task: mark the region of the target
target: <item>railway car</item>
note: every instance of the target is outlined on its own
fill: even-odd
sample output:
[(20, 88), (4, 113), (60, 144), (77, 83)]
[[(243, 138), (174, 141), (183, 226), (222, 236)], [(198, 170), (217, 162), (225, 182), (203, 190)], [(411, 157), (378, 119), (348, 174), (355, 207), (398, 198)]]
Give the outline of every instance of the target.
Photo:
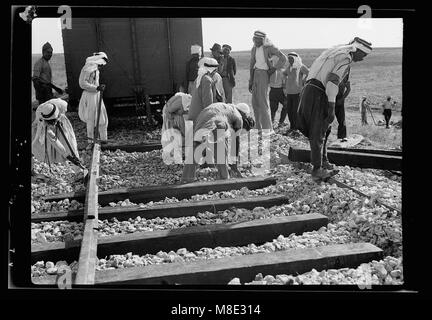
[(101, 73), (100, 83), (106, 84), (106, 89), (104, 93), (104, 100), (109, 113), (130, 113), (136, 111), (140, 111), (144, 117), (150, 117), (151, 113), (161, 108), (162, 104), (180, 88), (186, 81), (186, 74), (185, 65), (190, 56), (190, 46), (194, 44), (202, 45), (202, 23), (200, 18), (74, 18), (72, 29), (62, 29), (69, 99), (70, 105), (77, 107), (82, 90), (79, 86), (78, 79), (86, 58), (94, 52), (101, 51), (108, 53), (109, 62)]

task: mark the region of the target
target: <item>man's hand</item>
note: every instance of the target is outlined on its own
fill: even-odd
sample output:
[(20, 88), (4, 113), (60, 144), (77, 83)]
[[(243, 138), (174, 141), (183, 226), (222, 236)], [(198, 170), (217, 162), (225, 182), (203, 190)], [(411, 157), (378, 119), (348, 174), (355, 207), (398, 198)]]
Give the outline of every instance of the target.
[(274, 67), (272, 67), (268, 69), (267, 72), (269, 76), (273, 74), (276, 70), (276, 68)]
[(334, 121), (335, 117), (335, 103), (333, 102), (329, 102), (329, 106), (328, 115), (326, 120), (328, 124), (330, 124)]
[(102, 84), (98, 86), (97, 89), (99, 91), (104, 91), (105, 89), (105, 84)]
[(248, 88), (250, 93), (252, 93), (252, 91), (253, 85), (250, 81), (249, 84)]

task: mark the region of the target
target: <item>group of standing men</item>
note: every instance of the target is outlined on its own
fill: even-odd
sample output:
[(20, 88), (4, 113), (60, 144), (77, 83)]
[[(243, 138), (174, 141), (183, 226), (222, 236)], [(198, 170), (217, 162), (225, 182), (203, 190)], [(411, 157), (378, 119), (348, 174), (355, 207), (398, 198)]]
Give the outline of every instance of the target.
[[(254, 45), (251, 52), (249, 90), (252, 94), (252, 105), (258, 130), (264, 130), (273, 131), (272, 123), (279, 103), (283, 105), (280, 122), (282, 124), (287, 113), (291, 124), (291, 130), (298, 130), (309, 139), (311, 151), (312, 175), (314, 181), (325, 181), (337, 172), (327, 158), (327, 150), (326, 143), (331, 130), (331, 124), (337, 116), (339, 124), (338, 138), (346, 139), (346, 128), (344, 110), (344, 101), (350, 91), (349, 75), (351, 62), (362, 61), (364, 57), (372, 51), (370, 43), (357, 37), (348, 44), (336, 46), (324, 51), (313, 63), (309, 70), (302, 64), (299, 55), (294, 52), (288, 53), (288, 58), (277, 48), (273, 45), (264, 32), (255, 30), (253, 37)], [(270, 108), (267, 102), (267, 92), (270, 84)], [(288, 59), (288, 67), (283, 69)]]

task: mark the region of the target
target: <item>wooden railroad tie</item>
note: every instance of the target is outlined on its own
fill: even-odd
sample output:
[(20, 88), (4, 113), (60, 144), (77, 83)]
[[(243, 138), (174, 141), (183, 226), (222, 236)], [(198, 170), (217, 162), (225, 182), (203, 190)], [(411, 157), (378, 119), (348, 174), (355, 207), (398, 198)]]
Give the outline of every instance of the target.
[[(290, 202), (289, 198), (284, 195), (274, 195), (270, 196), (262, 196), (245, 198), (209, 200), (190, 202), (179, 202), (164, 204), (146, 208), (142, 208), (138, 206), (118, 207), (104, 207), (98, 209), (98, 216), (100, 220), (115, 218), (120, 221), (132, 218), (133, 219), (139, 216), (146, 219), (151, 219), (159, 217), (162, 218), (166, 217), (175, 218), (194, 215), (195, 217), (198, 213), (207, 211), (211, 212), (220, 211), (232, 208), (254, 209), (256, 207), (271, 207), (286, 204)], [(57, 211), (45, 213), (33, 214), (31, 220), (32, 223), (39, 223), (45, 221), (74, 221), (79, 222), (83, 221), (84, 215), (84, 210), (71, 210), (69, 211)]]
[[(137, 232), (113, 236), (99, 237), (97, 251), (99, 257), (104, 257), (113, 254), (124, 254), (128, 252), (141, 255), (148, 254), (155, 254), (162, 250), (167, 252), (184, 248), (191, 250), (198, 250), (204, 247), (231, 246), (240, 246), (252, 243), (259, 244), (271, 241), (281, 235), (287, 236), (293, 233), (300, 234), (304, 232), (316, 230), (328, 224), (328, 218), (320, 214), (304, 214), (290, 216), (251, 220), (251, 221), (222, 224), (215, 224), (167, 230)], [(32, 263), (42, 260), (47, 261), (65, 260), (70, 261), (76, 260), (81, 240), (75, 240), (66, 243), (58, 242), (32, 245)]]
[[(245, 187), (251, 190), (263, 188), (272, 185), (276, 185), (276, 179), (271, 177), (254, 177), (247, 178), (224, 180), (220, 180), (205, 182), (197, 182), (186, 184), (182, 184), (142, 187), (143, 188), (127, 188), (115, 189), (99, 192), (98, 197), (100, 206), (108, 205), (111, 202), (121, 201), (127, 199), (133, 202), (137, 203), (141, 202), (160, 201), (166, 198), (176, 197), (179, 200), (187, 198), (197, 194), (205, 194), (211, 191), (215, 192), (228, 191)], [(74, 192), (42, 197), (46, 201), (59, 201), (67, 198), (70, 200), (84, 201), (85, 197), (85, 192)]]
[[(361, 263), (367, 263), (373, 260), (380, 260), (383, 255), (382, 249), (368, 243), (345, 244), (331, 245), (314, 248), (292, 249), (270, 253), (262, 253), (240, 256), (197, 261), (189, 263), (173, 263), (100, 271), (96, 273), (95, 285), (100, 286), (115, 284), (161, 284), (167, 282), (171, 284), (219, 284), (226, 285), (232, 278), (237, 277), (243, 282), (252, 282), (258, 273), (274, 275), (281, 274), (293, 275), (305, 273), (313, 269), (319, 271), (329, 269), (335, 269), (347, 267), (357, 268)], [(47, 276), (43, 277), (32, 278), (33, 283), (39, 285), (55, 285), (56, 276)]]
[[(371, 153), (335, 150), (328, 149), (327, 154), (329, 161), (339, 166), (345, 166), (345, 165), (353, 167), (366, 168), (389, 170), (402, 171), (402, 155), (395, 155), (377, 154)], [(305, 148), (291, 147), (290, 148), (288, 156), (288, 160), (295, 162), (310, 162), (310, 150)]]

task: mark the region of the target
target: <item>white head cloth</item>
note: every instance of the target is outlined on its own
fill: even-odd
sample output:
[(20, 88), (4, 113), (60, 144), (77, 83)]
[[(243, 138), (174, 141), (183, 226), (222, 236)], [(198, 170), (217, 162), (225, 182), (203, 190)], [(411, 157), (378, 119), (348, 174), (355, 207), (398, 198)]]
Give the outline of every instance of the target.
[[(217, 69), (218, 63), (216, 59), (207, 57), (203, 57), (203, 58), (199, 60), (198, 65), (199, 66), (197, 79), (196, 80), (196, 88), (198, 88), (200, 84), (202, 78), (205, 74), (210, 73), (211, 73)], [(204, 64), (210, 65), (214, 65), (215, 67), (204, 66), (206, 65)]]
[(237, 103), (239, 104), (235, 104), (235, 107), (240, 111), (241, 111), (247, 115), (251, 113), (251, 110), (248, 104), (244, 103)]
[(177, 96), (181, 96), (183, 110), (185, 111), (188, 110), (189, 107), (191, 102), (192, 96), (189, 94), (187, 94), (182, 92), (178, 92), (174, 95)]
[(201, 58), (202, 53), (201, 52), (202, 49), (201, 46), (197, 45), (192, 45), (191, 48), (191, 54), (198, 54)]
[(288, 54), (288, 58), (290, 55), (294, 60), (294, 61), (292, 65), (289, 65), (289, 70), (296, 69), (297, 74), (297, 78), (298, 77), (300, 70), (303, 64), (302, 61), (301, 57), (295, 52), (291, 52)]
[(107, 55), (103, 52), (98, 52), (96, 53), (95, 53), (91, 56), (87, 58), (86, 57), (86, 62), (84, 68), (85, 71), (90, 73), (97, 70), (98, 69), (98, 65), (104, 65), (106, 64), (106, 60), (104, 59), (108, 59)]

